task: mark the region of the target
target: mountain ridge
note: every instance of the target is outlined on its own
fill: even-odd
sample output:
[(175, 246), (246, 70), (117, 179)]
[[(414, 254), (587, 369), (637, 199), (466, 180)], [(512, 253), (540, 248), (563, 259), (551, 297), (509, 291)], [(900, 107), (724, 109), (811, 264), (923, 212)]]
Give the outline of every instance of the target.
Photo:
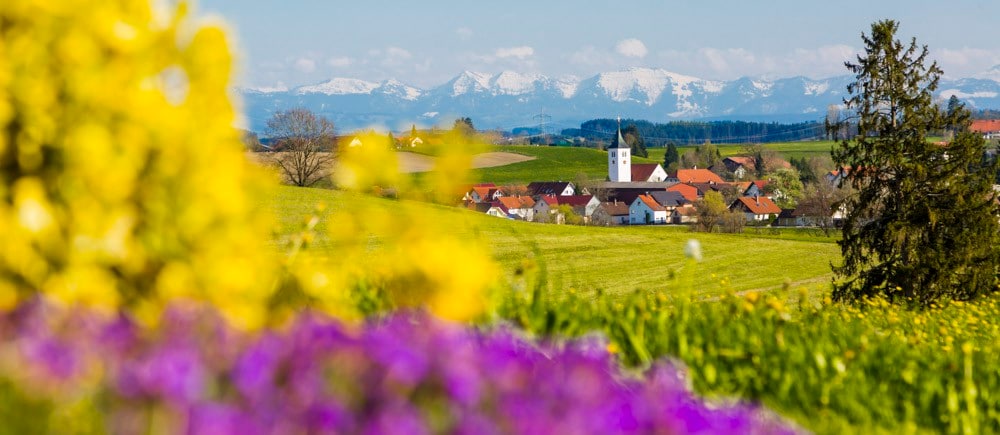
[[(616, 71), (604, 72), (585, 78), (570, 76), (554, 78), (539, 74), (504, 71), (496, 74), (464, 71), (443, 84), (429, 88), (420, 88), (392, 79), (379, 82), (337, 77), (313, 84), (294, 87), (239, 88), (251, 129), (260, 131), (275, 111), (304, 107), (333, 120), (341, 131), (372, 127), (404, 130), (412, 124), (448, 126), (455, 117), (472, 117), (478, 129), (507, 129), (537, 125), (544, 121), (552, 128), (573, 127), (586, 120), (617, 115), (657, 122), (706, 119), (768, 119), (778, 122), (795, 122), (822, 119), (830, 105), (840, 104), (853, 77), (848, 75), (816, 79), (800, 76), (772, 79), (745, 77), (727, 81), (703, 79), (656, 68), (633, 67)], [(976, 108), (1000, 108), (1000, 82), (985, 76), (941, 81), (936, 97), (944, 100), (954, 95)]]

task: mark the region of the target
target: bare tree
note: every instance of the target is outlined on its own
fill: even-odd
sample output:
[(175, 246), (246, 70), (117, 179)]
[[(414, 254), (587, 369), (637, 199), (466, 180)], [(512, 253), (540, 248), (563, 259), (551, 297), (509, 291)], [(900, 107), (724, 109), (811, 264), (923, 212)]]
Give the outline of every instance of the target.
[(334, 125), (330, 120), (316, 115), (307, 109), (299, 108), (276, 112), (267, 123), (268, 136), (275, 142), (275, 152), (270, 154), (270, 160), (278, 167), (289, 182), (298, 186), (311, 186), (330, 173), (334, 157), (335, 145)]
[(825, 236), (829, 237), (835, 227), (834, 215), (840, 203), (848, 193), (847, 189), (836, 188), (826, 181), (821, 181), (807, 186), (803, 197), (799, 203), (799, 210), (800, 214), (822, 230)]

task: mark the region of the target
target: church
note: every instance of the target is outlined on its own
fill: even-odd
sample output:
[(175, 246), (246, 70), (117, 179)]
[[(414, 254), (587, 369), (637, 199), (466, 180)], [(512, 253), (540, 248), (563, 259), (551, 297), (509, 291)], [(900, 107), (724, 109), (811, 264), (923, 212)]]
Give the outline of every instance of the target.
[(607, 181), (598, 186), (607, 192), (607, 199), (631, 202), (639, 195), (654, 191), (664, 191), (677, 183), (676, 179), (672, 181), (659, 163), (644, 163), (636, 164), (632, 163), (631, 148), (623, 137), (619, 120), (619, 124), (617, 132), (617, 139), (607, 151), (608, 167)]

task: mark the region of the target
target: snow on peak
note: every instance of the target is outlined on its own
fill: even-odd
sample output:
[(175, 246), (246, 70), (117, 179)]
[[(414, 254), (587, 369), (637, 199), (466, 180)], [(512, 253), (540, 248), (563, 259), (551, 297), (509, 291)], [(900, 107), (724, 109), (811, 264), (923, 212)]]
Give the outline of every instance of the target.
[(334, 78), (328, 81), (314, 85), (298, 87), (294, 93), (299, 94), (320, 93), (328, 95), (369, 94), (374, 90), (379, 87), (379, 83), (370, 82), (356, 79), (342, 78)]
[(564, 98), (568, 99), (573, 97), (576, 93), (579, 87), (581, 80), (575, 76), (567, 76), (556, 80), (554, 84)]
[(272, 93), (287, 92), (288, 90), (287, 86), (284, 83), (280, 82), (273, 86), (267, 86), (255, 87), (243, 88), (243, 91), (256, 93), (267, 94)]
[(412, 87), (393, 79), (391, 79), (382, 83), (380, 87), (383, 93), (396, 96), (405, 100), (414, 101), (420, 97), (423, 93), (420, 89)]
[(494, 94), (501, 95), (521, 95), (535, 91), (537, 82), (545, 80), (545, 77), (533, 74), (525, 74), (509, 71), (504, 71), (492, 79)]
[(637, 91), (646, 96), (645, 101), (639, 101), (651, 106), (661, 97), (666, 87), (670, 84), (672, 94), (677, 97), (679, 107), (692, 93), (691, 84), (704, 84), (702, 80), (692, 77), (660, 69), (636, 68), (630, 68), (617, 72), (605, 73), (598, 75), (598, 84), (614, 101), (621, 102), (627, 100), (632, 92)]
[(826, 81), (817, 82), (813, 82), (807, 81), (804, 86), (805, 91), (805, 95), (820, 95), (827, 92), (830, 87), (830, 83)]
[(492, 77), (490, 74), (466, 71), (465, 71), (454, 79), (452, 86), (453, 91), (452, 96), (456, 96), (471, 92), (487, 90), (490, 88), (490, 81)]

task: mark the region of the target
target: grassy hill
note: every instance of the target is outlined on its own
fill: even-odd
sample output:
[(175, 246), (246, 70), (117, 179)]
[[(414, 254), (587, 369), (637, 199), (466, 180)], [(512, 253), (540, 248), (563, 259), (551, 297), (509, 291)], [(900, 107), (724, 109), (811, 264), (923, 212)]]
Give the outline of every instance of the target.
[[(572, 181), (581, 173), (592, 179), (604, 179), (607, 175), (607, 152), (587, 148), (535, 146), (498, 146), (493, 150), (533, 156), (535, 160), (497, 167), (477, 169), (473, 171), (473, 176), (480, 180), (501, 184), (508, 183), (526, 183), (532, 181)], [(634, 163), (649, 163), (662, 161), (662, 155), (657, 160), (634, 158)]]
[[(547, 276), (555, 291), (574, 289), (585, 292), (600, 289), (613, 293), (627, 292), (636, 289), (663, 289), (671, 273), (682, 270), (686, 262), (683, 250), (689, 239), (699, 239), (705, 258), (693, 273), (695, 287), (701, 294), (716, 294), (727, 290), (776, 289), (787, 283), (825, 289), (830, 276), (830, 262), (839, 258), (838, 248), (832, 239), (798, 233), (728, 235), (692, 233), (685, 227), (581, 227), (509, 221), (455, 208), (421, 203), (403, 202), (444, 225), (464, 239), (478, 238), (487, 242), (506, 274), (511, 275), (526, 257), (537, 255), (547, 269)], [(332, 211), (349, 209), (362, 204), (391, 212), (400, 202), (327, 190), (289, 187), (279, 187), (273, 199), (266, 204), (279, 218), (278, 234), (290, 234), (321, 203), (326, 206), (311, 253), (328, 258), (335, 264), (335, 254), (326, 237), (327, 215)]]
[[(835, 141), (798, 141), (796, 142), (777, 142), (764, 144), (764, 148), (778, 152), (784, 159), (820, 156), (825, 156), (829, 157), (831, 148), (837, 145)], [(720, 151), (723, 157), (742, 154), (744, 144), (716, 144)], [(662, 162), (665, 151), (665, 148), (648, 148), (649, 159), (659, 162)], [(679, 147), (679, 151), (683, 153), (691, 151), (698, 146), (695, 145)]]

